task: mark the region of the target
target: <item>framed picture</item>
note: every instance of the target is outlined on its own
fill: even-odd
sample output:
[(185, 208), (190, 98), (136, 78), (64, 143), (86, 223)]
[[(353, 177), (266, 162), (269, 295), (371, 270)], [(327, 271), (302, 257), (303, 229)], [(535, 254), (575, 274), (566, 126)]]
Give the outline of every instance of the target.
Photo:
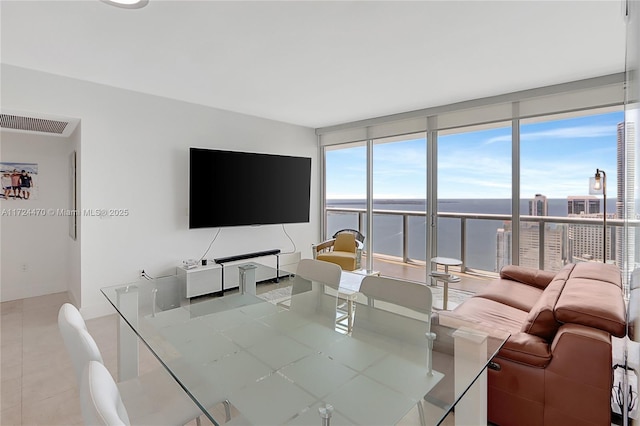
[(21, 200), (23, 201), (34, 200), (38, 198), (38, 163), (0, 162), (0, 179), (1, 187), (0, 199), (5, 200)]

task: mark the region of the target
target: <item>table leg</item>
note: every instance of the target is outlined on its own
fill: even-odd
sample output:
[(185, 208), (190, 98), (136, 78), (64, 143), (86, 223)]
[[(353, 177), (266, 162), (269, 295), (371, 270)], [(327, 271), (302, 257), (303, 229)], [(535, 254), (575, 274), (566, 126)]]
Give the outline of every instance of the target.
[[(487, 335), (477, 330), (460, 329), (453, 332), (454, 342), (454, 362), (455, 392), (456, 398), (467, 390), (463, 397), (456, 406), (455, 413), (455, 425), (475, 425), (486, 424), (487, 420), (487, 373), (485, 367), (487, 363)], [(474, 383), (469, 387), (469, 382), (481, 371)]]
[(253, 264), (248, 264), (239, 266), (239, 272), (240, 294), (249, 294), (256, 295), (256, 284), (255, 271), (257, 268), (257, 266)]
[[(138, 338), (131, 327), (137, 328), (138, 324), (138, 290), (137, 286), (128, 286), (116, 290), (118, 308), (122, 314), (119, 316), (118, 339), (118, 377), (119, 381), (129, 380), (137, 377), (139, 373), (139, 357)], [(123, 319), (123, 315), (129, 319), (130, 325)]]
[(328, 404), (325, 405), (318, 408), (321, 419), (321, 422), (322, 426), (330, 426), (330, 422), (334, 409), (332, 405)]
[(446, 280), (443, 280), (443, 310), (447, 310), (448, 298), (448, 289), (449, 283), (448, 279), (444, 279)]

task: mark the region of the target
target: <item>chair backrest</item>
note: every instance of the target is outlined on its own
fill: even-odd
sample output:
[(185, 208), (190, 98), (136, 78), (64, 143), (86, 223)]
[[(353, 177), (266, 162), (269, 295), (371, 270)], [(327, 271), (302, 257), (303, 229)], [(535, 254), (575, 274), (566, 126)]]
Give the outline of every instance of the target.
[(58, 320), (58, 325), (67, 350), (71, 358), (78, 383), (79, 385), (84, 370), (89, 361), (97, 361), (103, 364), (103, 359), (95, 341), (89, 333), (85, 323), (79, 311), (72, 304), (66, 303), (59, 309)]
[(361, 304), (357, 305), (352, 331), (352, 337), (361, 340), (376, 344), (386, 339), (391, 348), (403, 356), (408, 357), (418, 362), (422, 362), (425, 354), (424, 348), (430, 348), (431, 322), (432, 294), (430, 290), (426, 285), (377, 276), (368, 276), (363, 279), (359, 291), (369, 299), (367, 304)]
[(384, 277), (376, 276), (367, 276), (362, 281), (360, 288), (360, 292), (375, 300), (380, 300), (411, 309), (415, 311), (430, 315), (432, 310), (432, 295), (431, 291), (426, 285)]
[[(337, 297), (342, 270), (339, 265), (333, 263), (311, 259), (302, 259), (298, 264), (296, 275), (292, 283), (292, 290), (290, 302), (290, 307), (291, 311), (314, 317), (314, 321), (331, 328), (335, 328)], [(336, 290), (333, 296), (326, 291), (326, 286), (330, 287)]]
[(342, 271), (341, 267), (339, 265), (329, 262), (312, 259), (301, 259), (298, 264), (296, 274), (308, 280), (320, 282), (326, 284), (335, 289), (338, 289), (340, 282)]
[(126, 409), (123, 403), (117, 386), (112, 376), (102, 363), (95, 361), (90, 361), (87, 365), (83, 372), (80, 387), (80, 399), (82, 415), (85, 425), (118, 426), (130, 426), (130, 421)]
[(345, 233), (349, 233), (354, 235), (355, 239), (356, 239), (360, 242), (363, 243), (365, 238), (363, 234), (356, 230), (352, 229), (343, 229), (338, 231), (334, 234), (332, 238), (336, 238), (339, 234)]
[(336, 251), (355, 253), (357, 248), (356, 240), (354, 235), (349, 233), (341, 233), (336, 236), (335, 241), (333, 246), (333, 250)]

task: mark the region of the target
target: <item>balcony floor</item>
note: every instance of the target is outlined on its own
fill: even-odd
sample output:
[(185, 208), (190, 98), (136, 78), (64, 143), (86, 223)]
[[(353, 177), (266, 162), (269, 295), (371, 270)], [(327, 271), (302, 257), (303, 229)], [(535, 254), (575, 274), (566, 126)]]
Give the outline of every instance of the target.
[[(379, 271), (384, 276), (423, 283), (427, 283), (427, 266), (423, 263), (404, 263), (400, 259), (388, 256), (374, 255), (373, 262), (374, 270)], [(483, 290), (495, 277), (466, 272), (467, 273), (461, 273), (459, 268), (451, 267), (449, 271), (461, 277), (460, 282), (449, 284), (449, 288), (475, 293)], [(362, 263), (366, 265), (366, 256), (363, 256)]]

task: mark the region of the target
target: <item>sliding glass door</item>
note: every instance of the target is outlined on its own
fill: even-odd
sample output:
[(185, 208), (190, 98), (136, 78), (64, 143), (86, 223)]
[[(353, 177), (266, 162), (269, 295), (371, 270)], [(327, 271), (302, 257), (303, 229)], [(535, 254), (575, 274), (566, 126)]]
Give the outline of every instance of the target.
[(373, 140), (373, 165), (372, 169), (373, 189), (373, 269), (381, 270), (383, 261), (387, 276), (425, 282), (424, 266), (426, 252), (426, 195), (427, 145), (425, 132), (408, 135)]
[(511, 122), (487, 126), (466, 127), (439, 133), (437, 145), (437, 192), (438, 196), (437, 245), (437, 255), (462, 260), (462, 268), (493, 272), (498, 271), (507, 256), (511, 209), (512, 151), (511, 143), (512, 137)]
[(358, 142), (354, 143), (338, 145), (325, 148), (325, 192), (326, 214), (326, 237), (328, 238), (341, 229), (355, 229), (366, 235), (366, 213), (367, 175), (367, 151), (366, 142)]
[[(619, 130), (623, 124), (624, 116), (620, 108), (578, 114), (547, 116), (522, 121), (520, 133), (520, 206), (521, 211), (519, 261), (520, 265), (557, 271), (568, 262), (600, 261), (604, 260), (620, 264), (623, 246), (615, 241), (622, 241), (622, 228), (616, 220), (624, 216), (622, 205), (624, 182), (624, 143)], [(607, 218), (609, 222), (605, 239), (603, 230), (604, 200), (602, 194), (594, 194), (589, 184), (597, 169), (606, 172)]]

